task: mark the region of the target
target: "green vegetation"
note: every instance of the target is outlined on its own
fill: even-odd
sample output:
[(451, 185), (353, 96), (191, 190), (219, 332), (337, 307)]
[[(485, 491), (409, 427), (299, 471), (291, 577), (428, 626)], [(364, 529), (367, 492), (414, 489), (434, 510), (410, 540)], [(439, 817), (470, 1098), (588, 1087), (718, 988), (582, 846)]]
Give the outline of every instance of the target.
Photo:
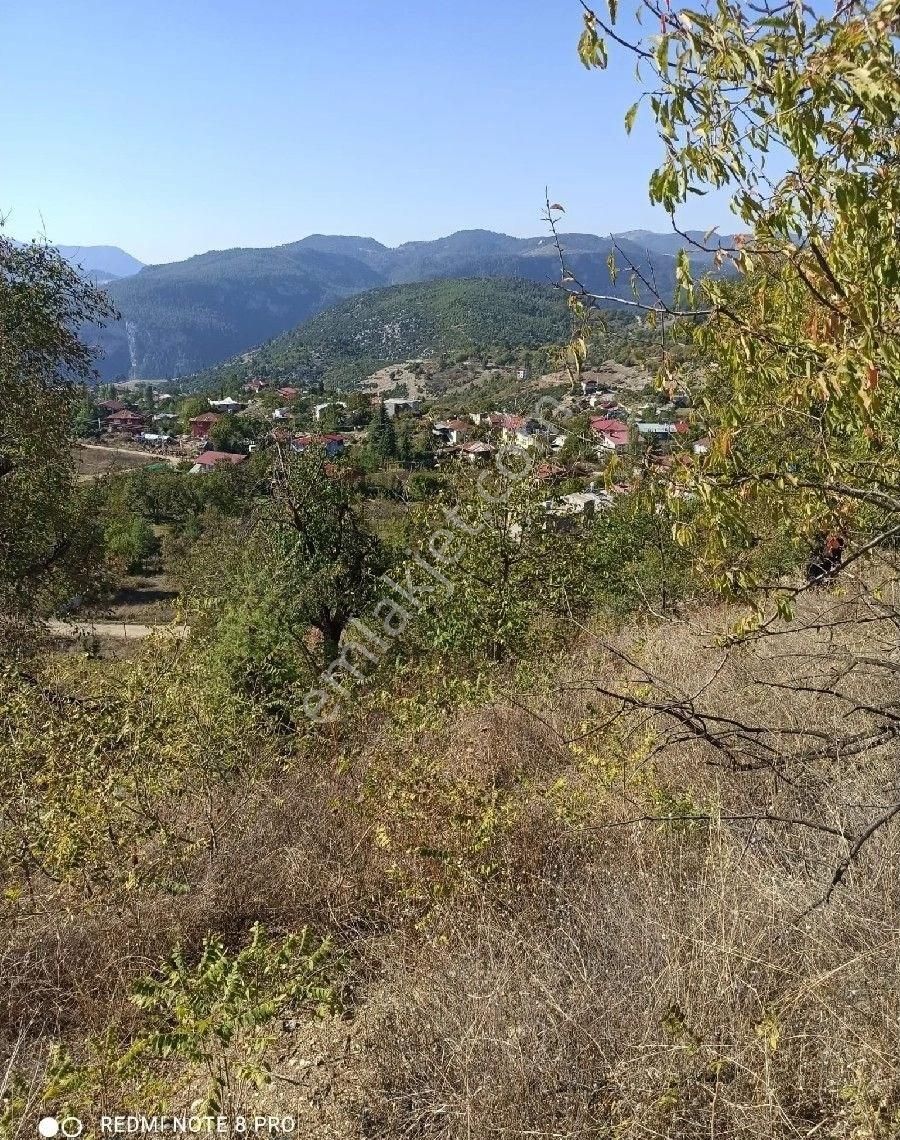
[(102, 294), (84, 280), (51, 248), (39, 244), (19, 245), (0, 235), (0, 530), (0, 643), (11, 648), (29, 620), (44, 617), (73, 595), (92, 589), (91, 547), (96, 538), (92, 519), (81, 510), (69, 449), (70, 422), (77, 395), (76, 384), (91, 375), (92, 353), (78, 340), (82, 324), (111, 317), (112, 312)]
[(103, 354), (100, 363), (102, 377), (153, 378), (188, 374), (246, 350), (301, 321), (344, 296), (381, 283), (377, 275), (355, 260), (308, 250), (298, 243), (272, 249), (215, 251), (168, 265), (148, 266), (135, 276), (109, 283), (106, 289), (124, 318), (99, 335), (98, 342)]
[(226, 365), (196, 380), (205, 389), (258, 376), (285, 382), (322, 383), (329, 388), (349, 386), (386, 364), (447, 352), (466, 354), (529, 348), (558, 344), (567, 337), (570, 325), (564, 297), (554, 289), (523, 280), (441, 280), (370, 291), (334, 306), (293, 331), (280, 336), (254, 353), (249, 361)]
[[(175, 469), (109, 476), (78, 493), (66, 463), (76, 403), (63, 374), (90, 371), (72, 319), (97, 300), (42, 251), (11, 255), (3, 284), (3, 381), (21, 385), (3, 422), (1, 492), (14, 488), (15, 527), (1, 514), (3, 613), (36, 624), (72, 586), (159, 557), (179, 585), (187, 634), (164, 628), (126, 659), (19, 640), (0, 668), (0, 861), (4, 1070), (0, 1130), (18, 1140), (43, 1116), (108, 1112), (295, 1116), (297, 1135), (715, 1140), (893, 1140), (900, 1129), (900, 1042), (896, 978), (900, 801), (897, 781), (900, 482), (900, 144), (896, 6), (841, 5), (833, 14), (728, 7), (678, 17), (650, 4), (663, 38), (637, 43), (665, 156), (650, 192), (665, 207), (722, 184), (753, 235), (717, 253), (735, 266), (730, 280), (702, 278), (680, 257), (681, 301), (648, 298), (646, 320), (660, 338), (660, 386), (689, 403), (690, 427), (665, 448), (636, 446), (584, 472), (586, 416), (574, 416), (563, 484), (540, 440), (481, 467), (442, 451), (431, 471), (421, 433), (348, 399), (347, 419), (365, 429), (340, 458), (263, 442), (241, 466), (196, 477)], [(335, 368), (378, 337), (401, 295), (408, 319), (392, 337), (494, 337), (525, 286), (461, 282), (418, 287), (380, 294), (372, 325), (330, 315)], [(576, 370), (592, 361), (591, 297), (578, 294), (559, 316)], [(603, 67), (614, 9), (586, 12), (581, 61)], [(75, 520), (88, 520), (70, 577), (55, 564)], [(520, 312), (515, 336), (544, 344), (545, 309)], [(594, 509), (562, 510), (559, 495), (572, 481)], [(293, 368), (311, 343), (287, 338)], [(158, 556), (146, 541), (165, 529)]]

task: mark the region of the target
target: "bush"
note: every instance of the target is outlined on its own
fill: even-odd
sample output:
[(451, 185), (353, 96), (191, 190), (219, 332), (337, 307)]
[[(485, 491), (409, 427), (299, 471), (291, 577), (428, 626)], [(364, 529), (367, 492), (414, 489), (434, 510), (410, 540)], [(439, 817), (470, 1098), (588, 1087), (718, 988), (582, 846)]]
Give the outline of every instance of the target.
[(146, 561), (158, 552), (159, 543), (151, 525), (144, 518), (137, 516), (112, 519), (107, 525), (104, 532), (104, 540), (107, 558), (126, 572), (135, 573), (144, 569)]

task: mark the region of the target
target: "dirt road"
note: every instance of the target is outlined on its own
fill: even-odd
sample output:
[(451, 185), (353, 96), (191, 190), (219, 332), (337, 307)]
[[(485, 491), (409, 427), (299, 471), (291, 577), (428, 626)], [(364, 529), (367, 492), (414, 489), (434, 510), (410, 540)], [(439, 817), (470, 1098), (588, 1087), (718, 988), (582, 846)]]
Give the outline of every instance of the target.
[(158, 631), (167, 636), (186, 637), (188, 630), (185, 625), (151, 625), (131, 622), (99, 621), (66, 622), (52, 619), (46, 623), (50, 632), (63, 636), (73, 637), (80, 636), (92, 636), (134, 640), (143, 639)]

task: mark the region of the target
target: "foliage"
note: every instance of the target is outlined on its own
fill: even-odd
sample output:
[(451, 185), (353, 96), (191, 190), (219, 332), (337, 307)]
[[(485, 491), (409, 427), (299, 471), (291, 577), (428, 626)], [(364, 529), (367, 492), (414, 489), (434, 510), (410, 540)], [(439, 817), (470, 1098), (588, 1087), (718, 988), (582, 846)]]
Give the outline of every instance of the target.
[(397, 448), (398, 444), (396, 431), (394, 423), (387, 415), (383, 401), (374, 413), (368, 431), (367, 448), (373, 462), (379, 465), (386, 460), (397, 458)]
[(93, 375), (93, 354), (78, 338), (83, 323), (112, 315), (107, 300), (50, 247), (34, 243), (20, 246), (0, 235), (0, 546), (0, 622), (10, 634), (10, 623), (47, 615), (62, 601), (87, 587), (91, 574), (90, 560), (96, 538), (94, 527), (79, 512), (70, 447), (72, 439), (72, 409), (77, 385)]
[(580, 526), (565, 532), (553, 526), (546, 509), (546, 490), (525, 471), (476, 479), (461, 471), (457, 487), (424, 504), (412, 524), (411, 547), (420, 556), (435, 562), (452, 585), (452, 592), (438, 592), (424, 612), (418, 632), (424, 646), (433, 652), (455, 656), (471, 664), (528, 658), (559, 636), (559, 619), (582, 611), (588, 587), (583, 573), (588, 531)]
[(445, 350), (469, 353), (515, 346), (538, 346), (563, 340), (570, 326), (563, 297), (548, 286), (527, 281), (485, 278), (431, 281), (368, 291), (334, 306), (304, 324), (261, 347), (246, 364), (224, 366), (197, 381), (205, 387), (216, 385), (221, 378), (236, 379), (249, 375), (307, 382), (320, 379), (333, 388), (346, 386), (385, 365)]
[(163, 636), (157, 639), (151, 652), (109, 671), (68, 659), (44, 662), (36, 673), (10, 668), (0, 673), (0, 691), (5, 729), (0, 770), (0, 793), (6, 806), (0, 829), (0, 867), (7, 899), (20, 899), (37, 876), (64, 887), (102, 893), (106, 906), (119, 907), (140, 883), (152, 890), (173, 891), (183, 888), (193, 854), (210, 839), (181, 826), (175, 806), (188, 796), (196, 811), (220, 781), (224, 786), (237, 763), (244, 769), (251, 761), (239, 751), (248, 734), (255, 736), (254, 761), (264, 762), (267, 746), (265, 730), (251, 710), (235, 702), (197, 655), (180, 653), (178, 643)]
[(246, 418), (232, 415), (225, 415), (211, 427), (208, 438), (214, 448), (221, 451), (231, 453), (241, 453), (246, 451), (248, 441), (253, 439), (254, 433), (251, 425)]
[[(232, 954), (219, 939), (206, 938), (197, 963), (189, 963), (179, 947), (155, 975), (138, 980), (131, 998), (152, 1025), (137, 1036), (122, 1063), (127, 1065), (140, 1058), (178, 1059), (203, 1067), (209, 1080), (203, 1109), (211, 1114), (243, 1108), (236, 1086), (239, 1081), (258, 1087), (270, 1078), (263, 1056), (268, 1042), (262, 1030), (278, 1015), (310, 1005), (321, 1013), (337, 1011), (341, 1006), (330, 980), (335, 965), (332, 941), (315, 939), (306, 928), (278, 940), (269, 939), (258, 922), (253, 924), (248, 944)], [(239, 1059), (233, 1058), (231, 1050), (239, 1050)]]
[(698, 594), (698, 583), (692, 572), (690, 555), (672, 538), (672, 519), (659, 496), (649, 489), (645, 493), (621, 497), (611, 510), (602, 512), (592, 525), (588, 570), (594, 601), (601, 608), (620, 617), (644, 613), (658, 616), (671, 612), (682, 599)]
[(280, 720), (290, 720), (295, 687), (302, 679), (307, 683), (338, 655), (342, 634), (354, 615), (359, 614), (373, 595), (386, 558), (382, 544), (364, 523), (355, 494), (319, 451), (311, 448), (301, 455), (278, 450), (272, 459), (271, 495), (257, 503), (250, 517), (239, 525), (221, 518), (209, 520), (211, 525), (188, 559), (181, 579), (192, 600), (191, 625), (207, 639), (210, 659), (234, 690), (250, 698)]
[[(398, 284), (478, 278), (495, 278), (501, 291), (510, 289), (510, 278), (526, 279), (542, 286), (558, 274), (557, 253), (544, 235), (523, 239), (485, 231), (468, 231), (430, 242), (410, 242), (391, 250), (370, 239), (314, 236), (277, 248), (212, 251), (177, 263), (144, 267), (139, 274), (109, 284), (109, 291), (124, 318), (97, 337), (104, 352), (102, 366), (105, 379), (133, 374), (135, 378), (186, 376), (243, 354), (354, 295), (371, 290), (375, 306), (384, 287)], [(564, 243), (581, 280), (599, 287), (608, 282), (604, 262), (612, 246), (610, 239), (587, 234), (566, 234)], [(640, 233), (615, 239), (666, 290), (673, 285), (675, 260), (670, 249), (653, 241), (663, 235)], [(223, 396), (226, 376), (247, 374), (238, 360), (207, 379)], [(297, 351), (279, 362), (306, 370), (309, 361)], [(528, 326), (513, 309), (509, 313), (509, 333)], [(366, 333), (359, 356), (381, 356)], [(498, 350), (507, 340), (503, 326), (496, 329)], [(623, 297), (631, 296), (627, 282), (612, 289)], [(455, 345), (469, 343), (465, 332), (462, 338), (450, 338)], [(264, 367), (278, 366), (279, 359), (268, 361), (262, 353)]]
[(85, 386), (79, 394), (75, 403), (73, 415), (73, 428), (74, 434), (78, 439), (95, 438), (100, 434), (100, 412), (92, 397), (89, 389)]
[[(779, 532), (781, 542), (823, 531), (851, 536), (857, 553), (893, 541), (900, 511), (897, 426), (900, 421), (900, 168), (896, 124), (900, 108), (897, 5), (882, 1), (845, 4), (819, 11), (783, 4), (754, 9), (730, 2), (675, 14), (655, 3), (644, 4), (660, 22), (660, 36), (630, 45), (654, 75), (647, 98), (666, 156), (650, 180), (651, 199), (673, 212), (690, 194), (723, 187), (750, 233), (715, 256), (736, 266), (742, 279), (694, 281), (688, 258), (682, 253), (677, 270), (683, 298), (708, 310), (708, 319), (694, 331), (700, 366), (664, 368), (664, 382), (687, 385), (694, 393), (697, 424), (713, 440), (708, 455), (681, 470), (680, 483), (702, 504), (692, 524), (678, 528), (679, 540), (695, 545), (720, 587), (754, 597), (764, 578), (747, 565), (746, 552), (761, 539), (760, 519)], [(580, 52), (586, 65), (603, 66), (610, 23), (588, 10)]]
[(112, 518), (104, 530), (104, 540), (107, 556), (124, 571), (128, 573), (135, 573), (143, 569), (145, 562), (159, 549), (159, 543), (151, 525), (143, 518), (138, 516)]

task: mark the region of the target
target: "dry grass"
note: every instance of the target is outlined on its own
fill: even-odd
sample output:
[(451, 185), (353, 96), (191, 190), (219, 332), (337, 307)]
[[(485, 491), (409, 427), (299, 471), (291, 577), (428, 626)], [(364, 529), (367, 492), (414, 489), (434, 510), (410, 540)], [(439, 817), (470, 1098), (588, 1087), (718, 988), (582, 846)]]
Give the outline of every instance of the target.
[[(754, 1140), (758, 1137), (883, 1140), (900, 1135), (900, 833), (893, 823), (875, 832), (826, 905), (818, 905), (852, 840), (896, 789), (900, 771), (893, 741), (857, 752), (823, 747), (881, 723), (874, 709), (897, 699), (895, 674), (874, 666), (847, 668), (851, 659), (894, 652), (890, 621), (874, 620), (863, 598), (823, 594), (806, 599), (792, 631), (726, 652), (714, 639), (733, 616), (718, 610), (601, 639), (584, 635), (564, 665), (534, 690), (414, 718), (361, 704), (349, 722), (261, 774), (192, 786), (158, 808), (203, 841), (185, 865), (187, 893), (61, 891), (45, 883), (9, 919), (1, 961), (8, 1044), (24, 1033), (18, 1054), (37, 1064), (52, 1037), (77, 1043), (113, 1024), (128, 1036), (128, 987), (180, 941), (192, 950), (211, 929), (236, 946), (257, 919), (276, 933), (310, 925), (331, 932), (347, 953), (348, 1031), (307, 1027), (278, 1035), (271, 1048), (275, 1072), (304, 1078), (274, 1082), (253, 1107), (298, 1112), (310, 1136), (377, 1137)], [(787, 759), (740, 771), (722, 751), (659, 709), (625, 708), (608, 693), (638, 693), (658, 707), (688, 700), (700, 717), (725, 716), (755, 731), (728, 745), (747, 757), (763, 743)], [(308, 1064), (311, 1044), (325, 1033), (321, 1063)], [(127, 1095), (112, 1080), (98, 1100)]]
[(130, 450), (125, 444), (121, 449), (114, 446), (94, 445), (95, 446), (73, 446), (73, 456), (78, 478), (84, 481), (93, 480), (111, 473), (124, 472), (159, 462), (161, 457), (148, 452), (140, 454), (134, 445)]

